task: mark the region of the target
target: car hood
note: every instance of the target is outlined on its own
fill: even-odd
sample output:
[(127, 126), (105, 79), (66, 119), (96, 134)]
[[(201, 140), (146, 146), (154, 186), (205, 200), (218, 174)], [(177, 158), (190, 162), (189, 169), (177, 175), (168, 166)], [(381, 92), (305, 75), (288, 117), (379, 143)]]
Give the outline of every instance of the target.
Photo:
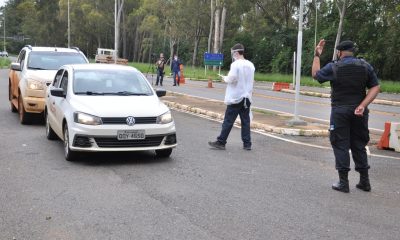
[(155, 117), (161, 115), (169, 110), (167, 106), (159, 100), (156, 95), (150, 96), (81, 96), (75, 95), (71, 103), (75, 111), (83, 112), (100, 117), (125, 117), (129, 116), (140, 117)]
[(36, 80), (47, 83), (52, 82), (56, 74), (57, 70), (29, 70), (27, 73), (27, 78), (29, 78), (35, 80)]

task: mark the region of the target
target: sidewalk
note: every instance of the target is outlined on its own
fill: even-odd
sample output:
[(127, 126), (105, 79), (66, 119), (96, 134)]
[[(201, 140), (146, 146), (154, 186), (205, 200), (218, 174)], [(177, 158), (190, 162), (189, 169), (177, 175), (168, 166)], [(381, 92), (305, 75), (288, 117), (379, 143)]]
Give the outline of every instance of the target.
[[(328, 126), (319, 123), (308, 121), (306, 126), (288, 126), (287, 122), (293, 118), (287, 114), (279, 114), (262, 110), (256, 108), (252, 108), (253, 120), (251, 124), (251, 128), (268, 132), (287, 135), (300, 136), (328, 136)], [(226, 105), (221, 101), (205, 99), (168, 91), (166, 96), (162, 98), (163, 102), (172, 109), (194, 113), (209, 117), (218, 120), (223, 120), (226, 107)], [(235, 123), (240, 124), (239, 118)]]

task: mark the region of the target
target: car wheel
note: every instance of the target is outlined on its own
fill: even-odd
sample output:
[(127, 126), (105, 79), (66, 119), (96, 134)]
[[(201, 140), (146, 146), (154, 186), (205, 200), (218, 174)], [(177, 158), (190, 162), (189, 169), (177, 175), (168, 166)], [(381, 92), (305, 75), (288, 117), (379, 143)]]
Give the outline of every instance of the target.
[(157, 158), (158, 157), (163, 158), (167, 158), (171, 155), (172, 151), (172, 148), (167, 149), (155, 150)]
[(48, 115), (46, 111), (45, 115), (45, 119), (46, 131), (46, 136), (48, 140), (56, 140), (57, 138), (57, 136), (54, 131), (50, 125)]
[(12, 96), (11, 85), (9, 82), (9, 95), (10, 107), (11, 111), (15, 113), (15, 112), (19, 111), (17, 109), (12, 102), (13, 97)]
[(20, 123), (23, 124), (30, 124), (31, 122), (31, 114), (26, 112), (24, 108), (22, 97), (23, 96), (19, 95), (18, 100), (18, 108)]
[(68, 126), (69, 125), (65, 124), (64, 129), (64, 147), (65, 159), (68, 161), (73, 161), (75, 160), (77, 156), (77, 152), (73, 151), (70, 149), (69, 138), (69, 133)]

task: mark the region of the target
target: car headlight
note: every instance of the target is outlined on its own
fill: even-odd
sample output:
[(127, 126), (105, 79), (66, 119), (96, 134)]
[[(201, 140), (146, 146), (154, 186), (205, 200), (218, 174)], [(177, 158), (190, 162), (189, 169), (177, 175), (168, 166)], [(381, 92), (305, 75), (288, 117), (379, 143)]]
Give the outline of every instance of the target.
[(100, 117), (95, 116), (88, 114), (80, 112), (75, 112), (74, 115), (74, 121), (77, 123), (88, 125), (101, 125), (102, 123), (102, 121)]
[(167, 112), (157, 117), (157, 124), (165, 124), (169, 123), (173, 121), (172, 115), (170, 111)]
[(28, 89), (35, 90), (44, 90), (44, 84), (40, 81), (36, 80), (28, 79), (27, 84)]

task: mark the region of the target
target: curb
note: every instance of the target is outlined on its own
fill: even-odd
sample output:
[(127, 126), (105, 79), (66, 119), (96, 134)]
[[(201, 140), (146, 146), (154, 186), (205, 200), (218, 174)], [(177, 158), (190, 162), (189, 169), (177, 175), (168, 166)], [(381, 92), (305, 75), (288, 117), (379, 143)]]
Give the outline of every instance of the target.
[[(375, 99), (372, 103), (376, 104), (394, 106), (400, 106), (400, 102), (387, 100), (379, 99)], [(319, 97), (324, 98), (330, 98), (331, 95), (330, 94), (314, 92), (306, 91), (300, 91), (300, 94), (303, 95)], [(290, 93), (294, 94), (295, 92), (295, 90), (286, 89), (282, 89), (281, 92)]]
[[(329, 136), (329, 130), (311, 130), (297, 129), (277, 127), (256, 122), (251, 122), (251, 129), (260, 130), (273, 133), (285, 135), (296, 136)], [(224, 114), (217, 113), (199, 108), (178, 103), (164, 100), (163, 101), (169, 108), (180, 111), (184, 111), (193, 113), (206, 116), (218, 120), (224, 120)], [(240, 120), (236, 120), (234, 124), (240, 124)]]

